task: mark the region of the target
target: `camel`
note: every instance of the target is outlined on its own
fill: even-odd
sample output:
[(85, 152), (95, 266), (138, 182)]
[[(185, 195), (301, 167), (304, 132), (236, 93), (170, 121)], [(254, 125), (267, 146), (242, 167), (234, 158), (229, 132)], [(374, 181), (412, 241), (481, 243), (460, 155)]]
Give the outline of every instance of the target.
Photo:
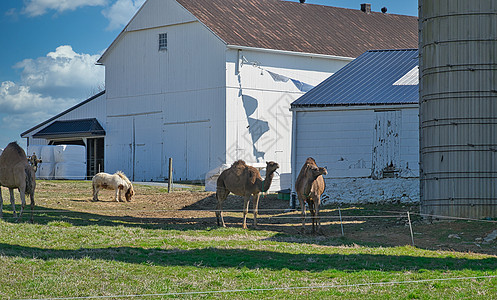
[[(26, 155), (24, 151), (16, 142), (11, 142), (4, 150), (0, 156), (0, 187), (3, 186), (9, 188), (11, 202), (13, 210), (13, 217), (19, 221), (22, 215), (26, 203), (25, 200), (25, 195), (29, 194), (31, 202), (30, 201), (31, 211), (31, 222), (33, 222), (34, 198), (34, 194), (36, 185), (35, 176), (35, 172), (33, 168), (29, 163)], [(19, 191), (22, 205), (18, 218), (15, 209), (15, 205), (14, 190), (16, 187)], [(3, 201), (0, 189), (0, 220), (3, 216)]]
[(122, 171), (118, 171), (114, 174), (110, 174), (102, 172), (95, 175), (92, 179), (93, 201), (98, 201), (98, 194), (101, 189), (106, 189), (115, 190), (115, 198), (114, 196), (116, 202), (122, 201), (122, 191), (126, 192), (125, 193), (125, 199), (129, 202), (134, 194), (134, 190), (131, 182)]
[(222, 206), (224, 201), (230, 193), (244, 197), (243, 214), (243, 223), (242, 228), (247, 229), (246, 220), (250, 197), (252, 194), (253, 198), (254, 227), (257, 227), (257, 214), (259, 198), (260, 193), (268, 190), (271, 184), (275, 172), (279, 167), (278, 163), (271, 161), (266, 163), (266, 177), (264, 181), (256, 168), (249, 166), (242, 160), (238, 160), (232, 164), (232, 166), (221, 173), (217, 180), (217, 186), (216, 193), (217, 203), (216, 214), (218, 226), (226, 227), (222, 214)]
[(325, 189), (325, 183), (322, 175), (326, 175), (328, 171), (324, 168), (318, 167), (315, 161), (312, 157), (308, 157), (301, 170), (295, 183), (298, 198), (301, 206), (302, 214), (302, 227), (305, 232), (305, 218), (306, 214), (305, 205), (306, 201), (312, 216), (312, 232), (314, 233), (320, 230), (320, 222), (318, 217), (320, 201), (321, 201), (321, 196)]

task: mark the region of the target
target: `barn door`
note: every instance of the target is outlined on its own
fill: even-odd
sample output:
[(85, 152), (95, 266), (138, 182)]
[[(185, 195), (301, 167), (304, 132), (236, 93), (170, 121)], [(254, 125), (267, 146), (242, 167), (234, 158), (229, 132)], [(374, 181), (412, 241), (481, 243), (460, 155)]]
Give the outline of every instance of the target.
[(169, 124), (165, 124), (164, 129), (164, 155), (166, 159), (172, 158), (173, 162), (173, 180), (177, 181), (186, 179), (186, 150), (187, 146), (186, 141), (186, 128), (184, 123), (171, 123)]
[(164, 124), (164, 155), (168, 158), (173, 158), (173, 180), (177, 181), (192, 180), (204, 180), (206, 172), (210, 170), (210, 143), (211, 139), (210, 124), (209, 120), (168, 123)]
[(397, 176), (400, 169), (400, 143), (401, 111), (379, 111), (375, 113), (375, 120), (374, 135), (372, 155), (372, 178), (377, 179), (393, 177)]
[(185, 124), (186, 128), (187, 145), (186, 150), (186, 162), (187, 180), (205, 180), (206, 173), (210, 168), (210, 122), (199, 122), (193, 123)]
[(140, 181), (155, 181), (162, 180), (163, 176), (161, 173), (164, 162), (162, 155), (162, 140), (160, 140), (162, 124), (162, 118), (161, 114), (147, 114), (147, 115), (134, 116), (134, 165), (133, 180)]

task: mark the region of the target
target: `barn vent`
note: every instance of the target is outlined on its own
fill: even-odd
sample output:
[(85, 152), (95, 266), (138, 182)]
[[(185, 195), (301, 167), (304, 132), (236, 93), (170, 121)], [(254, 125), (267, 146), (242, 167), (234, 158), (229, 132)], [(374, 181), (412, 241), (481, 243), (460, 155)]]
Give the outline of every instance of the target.
[(361, 11), (362, 11), (368, 14), (371, 13), (371, 4), (369, 3), (365, 3), (361, 4)]

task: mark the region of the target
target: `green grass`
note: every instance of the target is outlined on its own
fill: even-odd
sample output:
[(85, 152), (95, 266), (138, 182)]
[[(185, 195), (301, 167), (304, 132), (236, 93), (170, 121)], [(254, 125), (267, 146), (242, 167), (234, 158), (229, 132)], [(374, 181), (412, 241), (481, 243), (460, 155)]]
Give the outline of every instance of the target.
[[(277, 236), (273, 232), (247, 231), (240, 229), (175, 230), (145, 229), (137, 227), (115, 226), (73, 226), (67, 223), (52, 222), (46, 225), (18, 224), (0, 222), (0, 298), (37, 298), (159, 294), (236, 290), (270, 289), (266, 291), (255, 291), (205, 294), (194, 296), (205, 298), (236, 298), (245, 299), (274, 298), (278, 299), (316, 297), (334, 297), (346, 299), (360, 297), (373, 299), (386, 298), (402, 299), (460, 298), (497, 296), (497, 278), (490, 278), (381, 285), (362, 285), (368, 283), (382, 283), (465, 277), (497, 276), (497, 258), (493, 256), (452, 252), (439, 252), (416, 249), (409, 246), (388, 248), (348, 247), (324, 246), (313, 243), (311, 238)], [(337, 286), (332, 288), (308, 289), (314, 286)], [(288, 287), (307, 287), (302, 289), (277, 290)], [(182, 295), (187, 298), (193, 295)]]
[[(318, 236), (284, 234), (280, 232), (211, 227), (197, 228), (185, 225), (143, 224), (136, 222), (118, 222), (110, 216), (98, 215), (80, 218), (76, 210), (71, 216), (55, 220), (50, 213), (45, 218), (38, 216), (35, 224), (24, 222), (0, 221), (0, 299), (56, 298), (106, 296), (110, 299), (136, 298), (143, 299), (191, 298), (214, 299), (404, 299), (489, 299), (497, 297), (497, 277), (485, 277), (497, 275), (497, 256), (449, 251), (432, 251), (406, 246), (391, 247), (379, 246), (359, 246), (341, 238), (324, 239)], [(119, 297), (119, 295), (140, 295), (135, 297)], [(157, 192), (152, 187), (149, 192)], [(66, 197), (77, 197), (73, 194)]]

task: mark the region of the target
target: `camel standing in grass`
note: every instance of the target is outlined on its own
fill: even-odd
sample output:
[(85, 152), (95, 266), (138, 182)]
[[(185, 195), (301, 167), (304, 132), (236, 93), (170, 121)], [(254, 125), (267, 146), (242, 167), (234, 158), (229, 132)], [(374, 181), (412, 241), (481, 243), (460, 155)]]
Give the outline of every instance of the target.
[(253, 195), (253, 199), (254, 227), (257, 227), (257, 214), (259, 198), (259, 194), (268, 190), (271, 184), (274, 174), (274, 173), (279, 166), (276, 162), (267, 162), (266, 171), (266, 177), (264, 181), (256, 168), (249, 166), (242, 160), (238, 160), (232, 164), (232, 166), (221, 173), (217, 180), (217, 187), (216, 191), (217, 205), (216, 214), (218, 226), (226, 227), (222, 214), (222, 206), (224, 201), (230, 193), (244, 197), (243, 216), (243, 228), (247, 229), (246, 218), (248, 211), (250, 196)]
[[(11, 142), (4, 150), (0, 156), (0, 185), (9, 188), (10, 195), (10, 199), (13, 209), (13, 217), (17, 219), (17, 222), (21, 217), (26, 203), (25, 200), (25, 196), (27, 193), (30, 197), (31, 215), (31, 222), (33, 222), (34, 198), (34, 194), (36, 185), (35, 178), (35, 172), (33, 168), (29, 163), (24, 150), (15, 142)], [(15, 208), (14, 188), (19, 190), (22, 205), (18, 219)], [(0, 220), (3, 216), (3, 201), (0, 189)]]
[(297, 194), (302, 210), (302, 226), (305, 231), (305, 218), (306, 212), (305, 207), (305, 203), (307, 203), (312, 216), (312, 229), (313, 233), (319, 231), (320, 227), (320, 222), (318, 216), (321, 196), (325, 189), (325, 183), (322, 175), (326, 175), (328, 171), (324, 168), (318, 167), (315, 161), (312, 157), (309, 157), (304, 164), (295, 183)]

